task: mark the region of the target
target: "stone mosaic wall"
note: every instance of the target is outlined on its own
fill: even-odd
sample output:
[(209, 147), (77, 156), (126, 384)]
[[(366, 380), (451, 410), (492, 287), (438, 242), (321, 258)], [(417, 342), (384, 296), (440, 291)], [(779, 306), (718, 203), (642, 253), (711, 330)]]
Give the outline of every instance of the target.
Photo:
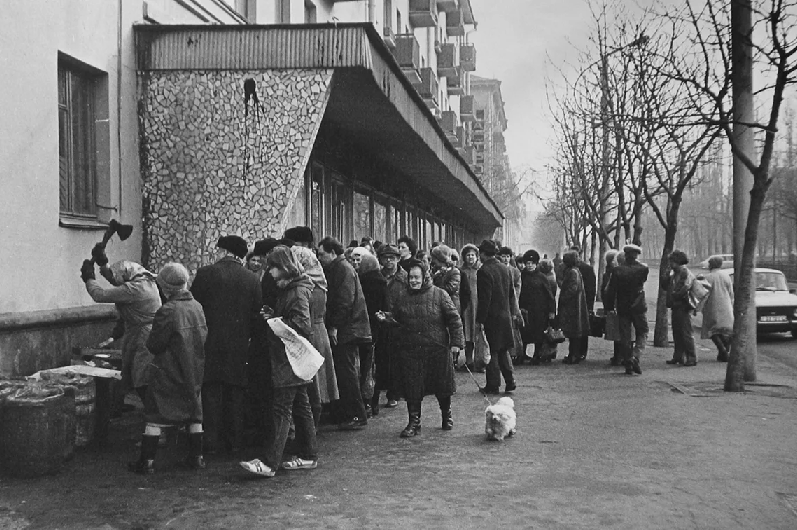
[(250, 242), (282, 233), (292, 205), (303, 182), (303, 175), (328, 99), (332, 70), (270, 70), (257, 72), (229, 71), (190, 71), (149, 72), (140, 74), (139, 114), (145, 236), (143, 259), (154, 272), (169, 261), (180, 261), (192, 271), (213, 261), (215, 243), (220, 235), (239, 234)]

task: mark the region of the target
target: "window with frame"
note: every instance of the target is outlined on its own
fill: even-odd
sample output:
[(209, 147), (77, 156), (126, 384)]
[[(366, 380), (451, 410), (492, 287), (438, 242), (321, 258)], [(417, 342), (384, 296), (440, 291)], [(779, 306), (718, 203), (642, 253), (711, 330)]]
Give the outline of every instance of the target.
[(288, 24), (291, 22), (290, 7), (290, 0), (276, 0), (275, 5), (275, 19), (277, 24)]
[(109, 139), (107, 97), (107, 74), (59, 53), (58, 64), (59, 169), (59, 209), (62, 218), (93, 221), (97, 219), (99, 199), (108, 199), (109, 155)]

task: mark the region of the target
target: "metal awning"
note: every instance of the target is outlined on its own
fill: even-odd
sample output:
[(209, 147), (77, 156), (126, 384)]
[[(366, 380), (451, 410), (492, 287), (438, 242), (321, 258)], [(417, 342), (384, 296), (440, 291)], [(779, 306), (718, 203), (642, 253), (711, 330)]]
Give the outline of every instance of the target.
[(333, 85), (324, 119), (350, 134), (355, 141), (432, 193), (443, 203), (459, 211), (463, 217), (474, 222), (473, 232), (488, 233), (501, 225), (503, 216), (467, 163), (452, 145), (422, 99), (403, 74), (373, 26), (367, 23), (260, 26), (184, 26), (149, 25), (135, 27), (138, 71), (176, 70), (205, 70), (334, 69)]

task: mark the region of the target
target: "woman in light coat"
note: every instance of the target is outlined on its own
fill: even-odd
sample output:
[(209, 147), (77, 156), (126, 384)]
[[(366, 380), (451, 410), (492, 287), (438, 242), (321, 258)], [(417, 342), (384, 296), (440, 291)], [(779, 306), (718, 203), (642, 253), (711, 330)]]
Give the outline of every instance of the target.
[(729, 275), (720, 273), (722, 262), (722, 258), (718, 256), (712, 256), (708, 261), (710, 271), (705, 277), (711, 286), (710, 293), (702, 309), (703, 321), (701, 332), (701, 338), (711, 338), (718, 350), (717, 360), (721, 362), (727, 362), (733, 333), (734, 318), (733, 311), (733, 300), (734, 296), (733, 285)]
[(461, 275), (460, 294), (461, 315), (465, 341), (465, 359), (466, 367), (472, 371), (484, 372), (484, 366), (475, 366), (474, 361), (474, 353), (478, 359), (484, 359), (484, 352), (476, 351), (477, 347), (484, 349), (486, 345), (486, 339), (478, 340), (478, 335), (483, 332), (476, 323), (476, 310), (478, 303), (477, 275), (480, 265), (478, 248), (472, 244), (467, 244), (461, 249), (462, 263), (460, 270)]
[(146, 346), (155, 314), (162, 305), (154, 275), (136, 262), (122, 260), (114, 263), (109, 267), (103, 265), (100, 269), (101, 273), (113, 286), (105, 289), (93, 276), (85, 280), (86, 290), (94, 301), (100, 303), (114, 303), (124, 324), (124, 334), (122, 338), (122, 384), (125, 389), (135, 388), (143, 402), (149, 380), (148, 368), (153, 358)]

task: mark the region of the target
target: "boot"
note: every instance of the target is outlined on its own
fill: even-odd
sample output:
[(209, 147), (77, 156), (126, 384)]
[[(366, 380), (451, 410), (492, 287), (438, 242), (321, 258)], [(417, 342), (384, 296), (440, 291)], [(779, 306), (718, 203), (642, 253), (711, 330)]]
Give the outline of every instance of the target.
[(128, 470), (140, 474), (152, 474), (155, 472), (154, 465), (154, 460), (157, 452), (159, 436), (143, 435), (141, 443), (141, 453), (138, 461), (130, 462), (128, 464)]
[(421, 426), (421, 413), (420, 404), (408, 404), (408, 413), (409, 419), (408, 424), (400, 434), (400, 437), (405, 438), (413, 437), (420, 434)]
[(449, 431), (453, 429), (453, 420), (451, 408), (451, 396), (446, 396), (444, 397), (439, 397), (438, 400), (441, 412), (442, 424), (441, 428), (444, 430)]
[(198, 433), (188, 433), (188, 455), (183, 462), (185, 468), (196, 470), (205, 469), (206, 465), (203, 455), (203, 443), (204, 435), (203, 431)]
[(380, 400), (379, 392), (376, 392), (371, 400), (371, 407), (372, 415), (374, 416), (378, 416), (379, 414), (379, 398)]

